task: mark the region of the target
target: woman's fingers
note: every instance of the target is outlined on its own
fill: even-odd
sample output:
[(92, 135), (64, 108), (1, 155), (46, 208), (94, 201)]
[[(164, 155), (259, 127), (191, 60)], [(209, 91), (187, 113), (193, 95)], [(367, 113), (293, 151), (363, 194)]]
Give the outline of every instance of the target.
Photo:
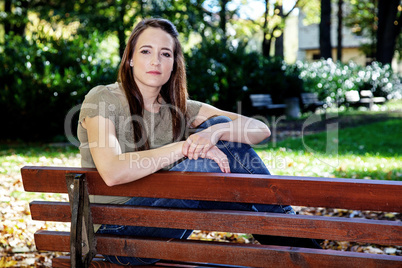
[(207, 158), (212, 160), (216, 162), (220, 168), (223, 173), (230, 173), (230, 169), (229, 162), (227, 157), (220, 149), (213, 145), (208, 144), (202, 145), (201, 146), (195, 143), (188, 139), (183, 145), (182, 150), (184, 155), (188, 157), (189, 159), (193, 159), (195, 160), (199, 158), (199, 157), (203, 158)]
[(217, 135), (213, 135), (210, 131), (204, 130), (191, 135), (190, 135), (186, 141), (183, 146), (183, 154), (189, 158), (192, 159), (197, 159), (200, 157), (205, 158), (207, 153), (210, 149), (219, 140), (215, 140), (217, 137)]
[(194, 157), (194, 153), (197, 147), (197, 143), (196, 143), (189, 137), (183, 145), (182, 150), (183, 155), (189, 158), (189, 159), (193, 159)]
[(188, 150), (191, 144), (191, 140), (190, 142), (188, 138), (186, 141), (186, 142), (183, 143), (182, 150), (183, 155), (187, 157), (188, 155)]
[(189, 137), (184, 144), (182, 152), (186, 156), (190, 159), (198, 159), (199, 157), (204, 158), (205, 158), (208, 151), (211, 147), (213, 145), (208, 142), (198, 140), (194, 141)]
[(200, 157), (205, 158), (207, 154), (207, 152), (211, 149), (212, 145), (210, 144), (206, 144), (200, 151)]
[(230, 168), (228, 159), (226, 155), (220, 150), (215, 146), (213, 146), (207, 153), (206, 158), (210, 159), (214, 161), (218, 164), (220, 168), (223, 173), (230, 173)]

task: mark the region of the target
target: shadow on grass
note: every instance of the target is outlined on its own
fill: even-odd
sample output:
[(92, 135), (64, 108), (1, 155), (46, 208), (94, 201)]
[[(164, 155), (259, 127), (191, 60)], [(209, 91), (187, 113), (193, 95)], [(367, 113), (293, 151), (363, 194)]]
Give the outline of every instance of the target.
[(76, 147), (68, 144), (58, 145), (34, 143), (16, 142), (11, 143), (0, 143), (0, 157), (5, 156), (16, 155), (20, 155), (36, 157), (44, 156), (47, 157), (56, 157), (62, 153), (67, 154), (75, 154), (79, 153), (79, 149)]

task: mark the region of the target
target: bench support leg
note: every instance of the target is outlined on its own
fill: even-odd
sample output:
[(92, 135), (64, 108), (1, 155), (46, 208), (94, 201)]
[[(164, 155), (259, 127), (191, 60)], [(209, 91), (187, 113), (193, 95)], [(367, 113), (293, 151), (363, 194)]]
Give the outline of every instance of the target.
[(70, 241), (71, 267), (88, 267), (96, 253), (96, 242), (90, 209), (89, 196), (87, 188), (85, 174), (66, 174), (66, 181), (68, 189), (71, 212), (71, 222)]

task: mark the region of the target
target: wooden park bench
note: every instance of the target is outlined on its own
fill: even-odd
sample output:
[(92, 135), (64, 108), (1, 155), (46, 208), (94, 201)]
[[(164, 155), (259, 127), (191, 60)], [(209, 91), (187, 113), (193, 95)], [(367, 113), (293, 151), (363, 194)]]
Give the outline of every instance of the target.
[(369, 90), (364, 90), (360, 91), (360, 93), (356, 90), (353, 90), (345, 92), (345, 103), (347, 107), (356, 107), (363, 106), (372, 109), (373, 105), (376, 104), (382, 104), (386, 102), (386, 99), (383, 97), (374, 97), (371, 91)]
[(374, 97), (374, 96), (371, 90), (361, 90), (360, 92), (361, 100), (368, 100), (369, 104), (369, 108), (371, 109), (374, 104), (382, 104), (386, 102), (386, 98), (382, 97)]
[(274, 104), (273, 102), (270, 94), (250, 94), (250, 98), (252, 106), (254, 110), (254, 113), (261, 113), (269, 115), (282, 115), (285, 113), (286, 105), (284, 104)]
[[(242, 233), (362, 242), (384, 245), (402, 245), (402, 222), (394, 221), (318, 216), (237, 211), (177, 209), (103, 204), (89, 204), (88, 194), (190, 199), (217, 201), (274, 204), (288, 204), (300, 206), (338, 208), (375, 211), (402, 212), (402, 181), (390, 181), (263, 175), (231, 174), (183, 172), (159, 172), (128, 184), (108, 187), (95, 169), (58, 167), (39, 167), (27, 166), (20, 169), (25, 190), (30, 192), (69, 193), (71, 206), (68, 202), (32, 201), (30, 205), (33, 220), (71, 222), (71, 232), (40, 230), (35, 233), (35, 242), (38, 250), (45, 251), (70, 252), (70, 256), (53, 258), (53, 267), (121, 267), (106, 262), (98, 258), (91, 259), (97, 254), (101, 254), (164, 259), (155, 266), (186, 267), (228, 267), (223, 265), (257, 267), (402, 267), (402, 256), (381, 255), (377, 254), (282, 246), (139, 237), (92, 234), (92, 224), (114, 224), (161, 227)], [(83, 246), (90, 249), (84, 257)]]
[(325, 103), (324, 102), (319, 100), (318, 98), (318, 94), (316, 93), (304, 92), (306, 93), (301, 93), (300, 99), (301, 103), (301, 108), (303, 112), (305, 112), (310, 111), (314, 113), (318, 108), (322, 108), (323, 107)]

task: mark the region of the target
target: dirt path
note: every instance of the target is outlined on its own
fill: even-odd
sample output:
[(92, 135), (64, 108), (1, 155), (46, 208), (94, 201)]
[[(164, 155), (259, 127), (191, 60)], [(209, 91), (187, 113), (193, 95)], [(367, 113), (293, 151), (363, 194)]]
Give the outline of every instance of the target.
[(402, 110), (395, 111), (390, 111), (374, 113), (364, 113), (353, 115), (331, 114), (311, 115), (306, 118), (295, 120), (280, 120), (276, 117), (269, 125), (272, 132), (276, 134), (276, 141), (280, 141), (290, 137), (301, 137), (302, 134), (306, 135), (326, 131), (332, 127), (336, 126), (341, 129), (374, 123), (394, 119), (402, 119)]

